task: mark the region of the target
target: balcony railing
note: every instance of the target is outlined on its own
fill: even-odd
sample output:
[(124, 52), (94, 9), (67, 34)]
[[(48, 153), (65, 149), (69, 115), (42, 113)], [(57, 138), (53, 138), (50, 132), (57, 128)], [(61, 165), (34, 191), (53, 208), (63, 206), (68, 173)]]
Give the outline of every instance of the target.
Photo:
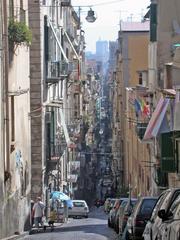
[(73, 62), (65, 63), (67, 62), (61, 61), (48, 61), (47, 66), (47, 74), (46, 81), (49, 82), (58, 82), (59, 80), (63, 80), (65, 78), (72, 72), (73, 72)]

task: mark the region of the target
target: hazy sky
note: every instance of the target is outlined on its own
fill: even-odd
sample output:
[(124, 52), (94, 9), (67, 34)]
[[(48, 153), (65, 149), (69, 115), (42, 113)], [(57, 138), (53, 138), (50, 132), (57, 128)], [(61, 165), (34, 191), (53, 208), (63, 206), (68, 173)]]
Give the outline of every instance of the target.
[[(104, 40), (116, 40), (118, 35), (119, 25), (120, 19), (124, 21), (140, 21), (143, 15), (147, 12), (147, 8), (150, 4), (150, 0), (71, 0), (72, 4), (76, 10), (79, 9), (75, 6), (81, 6), (81, 17), (82, 27), (85, 32), (86, 47), (86, 51), (90, 51), (95, 52), (95, 44), (98, 39)], [(85, 19), (90, 5), (95, 12), (97, 16), (97, 20), (93, 23), (88, 23)]]

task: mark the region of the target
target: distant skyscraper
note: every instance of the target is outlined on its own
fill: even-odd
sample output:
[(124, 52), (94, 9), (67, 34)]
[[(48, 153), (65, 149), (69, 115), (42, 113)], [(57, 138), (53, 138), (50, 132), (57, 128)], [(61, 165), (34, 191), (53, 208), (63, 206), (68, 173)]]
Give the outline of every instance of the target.
[(99, 59), (97, 60), (104, 62), (102, 63), (107, 62), (109, 53), (108, 50), (108, 41), (102, 41), (100, 40), (96, 42), (96, 57)]

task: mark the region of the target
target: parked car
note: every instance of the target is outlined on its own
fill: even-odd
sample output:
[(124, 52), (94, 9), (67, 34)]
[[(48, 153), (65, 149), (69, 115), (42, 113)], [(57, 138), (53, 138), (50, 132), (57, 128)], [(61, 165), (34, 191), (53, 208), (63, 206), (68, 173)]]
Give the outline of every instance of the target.
[(114, 226), (115, 217), (119, 207), (121, 203), (125, 198), (119, 198), (121, 199), (116, 199), (115, 203), (114, 203), (113, 207), (110, 211), (108, 217), (108, 226), (113, 228)]
[(157, 237), (158, 240), (179, 240), (180, 238), (180, 194), (178, 198), (178, 199), (174, 201), (168, 213), (168, 215), (163, 211), (159, 211), (158, 216), (162, 219), (162, 223), (159, 231)]
[(132, 199), (128, 199), (128, 201), (124, 209), (120, 215), (119, 216), (119, 234), (122, 234), (124, 230), (127, 223), (127, 221), (132, 212), (132, 211), (134, 207), (137, 202), (137, 199), (135, 198), (130, 198)]
[(68, 209), (68, 216), (71, 217), (84, 217), (88, 218), (89, 208), (86, 202), (87, 201), (81, 200), (72, 200), (73, 206), (73, 207)]
[(140, 198), (132, 212), (131, 216), (128, 219), (127, 225), (127, 229), (129, 234), (129, 238), (134, 240), (137, 239), (143, 239), (142, 235), (147, 222), (150, 219), (151, 215), (151, 214), (156, 203), (158, 198), (156, 197), (144, 197)]
[(111, 209), (112, 209), (114, 204), (116, 200), (115, 198), (107, 198), (104, 204), (104, 211), (107, 213), (109, 213)]
[(115, 216), (114, 225), (114, 229), (117, 234), (119, 233), (119, 216), (123, 214), (122, 213), (128, 201), (128, 197), (127, 199), (124, 199), (121, 203)]
[(180, 188), (171, 188), (173, 189), (168, 189), (165, 191), (160, 195), (158, 200), (156, 206), (155, 206), (150, 219), (146, 225), (145, 229), (143, 234), (144, 240), (156, 240), (158, 235), (159, 234), (161, 225), (164, 221), (163, 219), (159, 217), (162, 212), (164, 212), (164, 214), (168, 216), (169, 214), (170, 209), (173, 203), (180, 195)]

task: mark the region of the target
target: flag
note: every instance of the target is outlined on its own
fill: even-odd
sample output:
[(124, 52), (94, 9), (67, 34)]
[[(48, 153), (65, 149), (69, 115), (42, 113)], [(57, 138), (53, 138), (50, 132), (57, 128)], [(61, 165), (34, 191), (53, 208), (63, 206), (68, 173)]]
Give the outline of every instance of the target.
[(144, 106), (143, 113), (145, 116), (150, 116), (150, 105), (149, 104), (145, 104)]
[(144, 116), (149, 116), (150, 114), (150, 105), (146, 103), (144, 99), (142, 99), (142, 112)]
[(140, 102), (136, 99), (135, 98), (134, 104), (136, 115), (137, 118), (140, 114), (141, 112), (141, 107)]

